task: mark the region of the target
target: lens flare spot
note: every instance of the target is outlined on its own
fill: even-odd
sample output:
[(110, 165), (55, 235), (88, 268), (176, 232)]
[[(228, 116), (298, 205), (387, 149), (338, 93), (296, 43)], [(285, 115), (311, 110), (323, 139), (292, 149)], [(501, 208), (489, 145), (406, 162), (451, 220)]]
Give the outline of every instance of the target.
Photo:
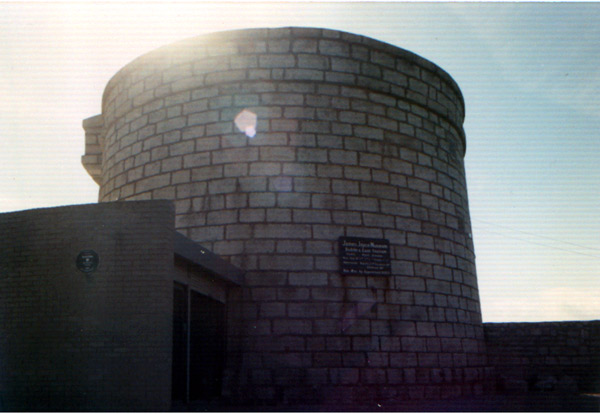
[(247, 137), (252, 138), (256, 135), (257, 115), (251, 111), (244, 109), (235, 117), (234, 121), (236, 126), (240, 131), (245, 133)]

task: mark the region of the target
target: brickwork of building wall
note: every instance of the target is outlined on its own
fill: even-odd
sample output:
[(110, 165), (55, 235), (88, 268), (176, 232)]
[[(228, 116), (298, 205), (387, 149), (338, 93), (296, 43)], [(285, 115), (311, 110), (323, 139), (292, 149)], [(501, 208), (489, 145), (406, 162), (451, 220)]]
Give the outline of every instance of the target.
[[(170, 400), (172, 325), (172, 287), (174, 216), (171, 202), (149, 202), (111, 203), (42, 209), (0, 214), (0, 408), (4, 411), (134, 411), (170, 410)], [(76, 259), (80, 251), (93, 249), (99, 256), (99, 268), (88, 276), (76, 268)]]
[(588, 321), (584, 322), (549, 322), (527, 323), (485, 323), (484, 328), (490, 364), (495, 367), (500, 389), (508, 391), (531, 391), (540, 390), (594, 392), (600, 392), (600, 321)]
[[(329, 30), (286, 28), (245, 30), (198, 37), (150, 53), (129, 64), (113, 77), (104, 92), (101, 119), (103, 126), (100, 201), (154, 199), (169, 199), (175, 201), (177, 230), (247, 271), (243, 293), (239, 295), (237, 331), (230, 334), (233, 351), (224, 394), (246, 398), (292, 400), (317, 395), (365, 398), (369, 395), (415, 398), (461, 395), (480, 392), (487, 372), (463, 161), (466, 144), (463, 129), (464, 105), (460, 91), (450, 76), (433, 64), (405, 50), (364, 37)], [(392, 276), (340, 276), (337, 241), (340, 235), (389, 239), (392, 259)], [(256, 137), (250, 138), (235, 128), (234, 117), (245, 109), (257, 114)]]

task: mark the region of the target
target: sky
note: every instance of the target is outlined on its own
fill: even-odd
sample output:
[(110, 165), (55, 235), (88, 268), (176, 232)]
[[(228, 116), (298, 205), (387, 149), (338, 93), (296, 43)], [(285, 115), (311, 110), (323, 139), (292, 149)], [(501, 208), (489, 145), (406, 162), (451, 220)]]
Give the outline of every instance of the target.
[(243, 28), (296, 26), (328, 28), (363, 35), (407, 49), (439, 65), (456, 80), (465, 97), (467, 150), (465, 162), (483, 322), (583, 320), (600, 319), (600, 204), (600, 3), (524, 3), (264, 2), (0, 2), (0, 212), (97, 202), (98, 187), (79, 163), (85, 147), (81, 120), (100, 113), (101, 97), (107, 82), (119, 69), (137, 57), (165, 44), (210, 32)]

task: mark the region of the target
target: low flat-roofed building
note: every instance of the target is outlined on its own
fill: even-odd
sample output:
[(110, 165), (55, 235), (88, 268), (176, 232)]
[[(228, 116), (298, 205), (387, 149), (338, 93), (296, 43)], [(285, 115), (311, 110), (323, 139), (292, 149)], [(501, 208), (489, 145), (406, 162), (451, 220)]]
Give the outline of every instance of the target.
[(175, 231), (172, 202), (158, 201), (118, 202), (40, 209), (0, 214), (0, 356), (0, 409), (5, 410), (91, 410), (95, 411), (114, 410), (170, 410), (172, 401), (219, 394), (225, 351), (226, 305), (231, 288), (242, 284), (243, 272)]

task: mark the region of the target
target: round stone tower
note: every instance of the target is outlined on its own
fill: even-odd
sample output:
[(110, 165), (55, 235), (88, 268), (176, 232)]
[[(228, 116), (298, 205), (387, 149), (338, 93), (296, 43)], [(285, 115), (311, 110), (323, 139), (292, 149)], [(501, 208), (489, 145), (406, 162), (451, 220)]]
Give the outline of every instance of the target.
[(226, 376), (223, 392), (233, 397), (263, 400), (304, 401), (308, 398), (345, 401), (393, 398), (436, 398), (481, 393), (487, 371), (464, 170), (465, 137), (463, 132), (464, 104), (460, 90), (450, 76), (434, 64), (403, 49), (368, 38), (332, 30), (285, 28), (241, 30), (197, 37), (156, 50), (128, 64), (110, 80), (103, 96), (102, 114), (86, 121), (87, 145), (83, 163), (100, 185), (100, 201), (152, 199), (171, 199), (176, 205), (176, 229), (246, 271), (244, 288), (232, 296)]

